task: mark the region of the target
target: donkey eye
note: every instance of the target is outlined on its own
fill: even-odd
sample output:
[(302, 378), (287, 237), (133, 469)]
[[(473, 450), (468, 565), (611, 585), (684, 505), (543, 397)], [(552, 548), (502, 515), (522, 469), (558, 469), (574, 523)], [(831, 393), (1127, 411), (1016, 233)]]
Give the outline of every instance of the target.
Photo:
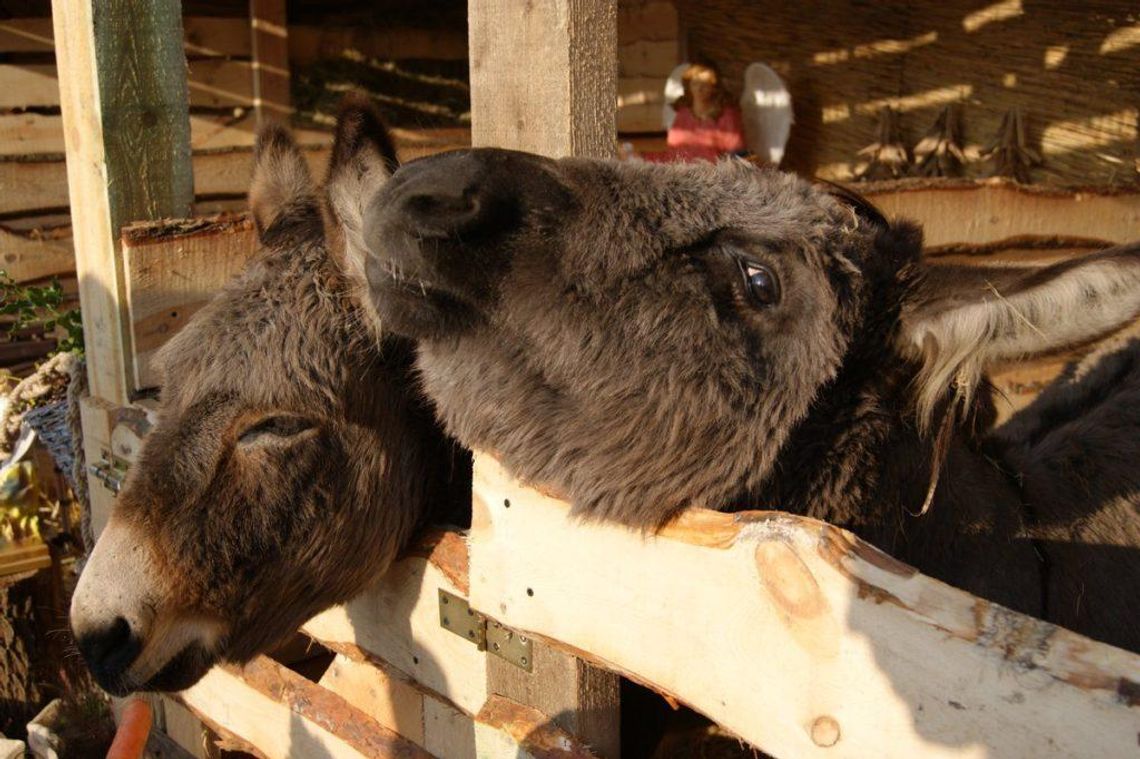
[(290, 415), (278, 415), (263, 418), (245, 430), (239, 438), (239, 443), (248, 444), (275, 439), (284, 440), (295, 437), (315, 428), (316, 424), (311, 420), (303, 417)]
[(745, 288), (752, 302), (761, 307), (768, 307), (777, 304), (780, 299), (780, 288), (779, 281), (775, 273), (764, 265), (742, 259), (738, 259), (744, 282)]

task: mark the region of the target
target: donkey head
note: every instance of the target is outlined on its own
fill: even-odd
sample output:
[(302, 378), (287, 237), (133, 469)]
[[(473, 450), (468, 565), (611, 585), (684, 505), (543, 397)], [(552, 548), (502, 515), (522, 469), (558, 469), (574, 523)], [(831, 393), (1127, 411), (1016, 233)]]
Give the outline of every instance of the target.
[(891, 225), (859, 198), (737, 161), (701, 166), (634, 165), (571, 159), (558, 161), (500, 150), (474, 150), (422, 160), (399, 170), (365, 213), (366, 269), (373, 308), (388, 328), (420, 340), (419, 368), (448, 428), (465, 444), (494, 452), (520, 477), (562, 491), (581, 512), (651, 528), (685, 506), (727, 507), (765, 494), (774, 475), (788, 471), (787, 453), (795, 444), (798, 462), (824, 460), (834, 439), (801, 432), (810, 419), (816, 430), (899, 413), (901, 425), (922, 438), (932, 418), (971, 400), (983, 369), (995, 362), (1061, 347), (1112, 328), (1140, 311), (1140, 269), (1135, 248), (1043, 270), (988, 270), (981, 274), (926, 265), (921, 256), (921, 233), (910, 223)]
[(251, 205), (263, 249), (254, 262), (164, 348), (160, 360), (163, 382), (158, 417), (81, 577), (72, 603), (71, 620), (78, 644), (99, 683), (114, 694), (139, 689), (177, 690), (192, 684), (217, 660), (244, 661), (273, 646), (315, 613), (358, 592), (389, 564), (433, 504), (441, 504), (452, 467), (452, 450), (414, 390), (411, 346), (401, 338), (378, 334), (361, 315), (352, 272), (343, 265), (346, 249), (359, 244), (363, 199), (384, 183), (395, 162), (390, 140), (374, 113), (364, 104), (349, 101), (341, 113), (325, 190), (317, 190), (291, 137), (278, 127), (262, 131), (257, 146)]

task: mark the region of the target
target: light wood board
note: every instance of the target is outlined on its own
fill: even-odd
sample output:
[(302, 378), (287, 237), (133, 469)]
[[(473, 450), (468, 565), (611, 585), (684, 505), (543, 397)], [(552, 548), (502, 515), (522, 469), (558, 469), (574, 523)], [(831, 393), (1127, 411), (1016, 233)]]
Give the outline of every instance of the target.
[(1065, 237), (1119, 243), (1140, 239), (1140, 191), (1111, 192), (1051, 190), (1017, 185), (1008, 181), (927, 180), (855, 185), (854, 189), (865, 194), (890, 218), (907, 218), (923, 223), (925, 246), (934, 248), (953, 244), (983, 244), (1019, 238)]
[[(458, 570), (445, 549), (428, 558), (409, 556), (395, 563), (375, 586), (348, 603), (326, 611), (307, 622), (301, 631), (340, 653), (357, 649), (387, 662), (442, 699), (450, 701), (469, 715), (476, 714), (487, 699), (487, 654), (477, 649), (475, 645), (442, 627), (439, 614), (439, 589), (461, 596), (467, 595), (460, 576), (467, 577), (466, 567)], [(447, 541), (463, 540), (453, 534)]]
[(265, 657), (259, 657), (244, 668), (215, 667), (196, 685), (180, 693), (180, 700), (209, 724), (218, 726), (246, 741), (269, 759), (286, 759), (311, 756), (358, 759), (374, 757), (430, 757), (428, 753), (384, 727), (340, 697)]
[(1140, 713), (1140, 657), (999, 607), (922, 575), (842, 531), (816, 521), (768, 511), (730, 515), (697, 510), (650, 538), (612, 525), (585, 524), (569, 519), (567, 505), (520, 486), (492, 459), (479, 455), (476, 466), (471, 553), (471, 603), (477, 608), (493, 608), (503, 623), (559, 642), (688, 704), (765, 751), (777, 756), (998, 757), (1124, 756), (1135, 751)]
[(123, 249), (128, 317), (132, 347), (131, 360), (131, 388), (135, 390), (159, 386), (159, 379), (153, 364), (155, 354), (190, 318), (243, 269), (257, 249), (257, 240), (252, 221), (246, 214), (234, 217), (162, 222), (133, 225), (123, 230)]
[(520, 4), (511, 0), (470, 0), (468, 11), (473, 144), (516, 149), (557, 157), (572, 155), (606, 157), (614, 153), (616, 90), (616, 3), (599, 0), (552, 0), (548, 2)]

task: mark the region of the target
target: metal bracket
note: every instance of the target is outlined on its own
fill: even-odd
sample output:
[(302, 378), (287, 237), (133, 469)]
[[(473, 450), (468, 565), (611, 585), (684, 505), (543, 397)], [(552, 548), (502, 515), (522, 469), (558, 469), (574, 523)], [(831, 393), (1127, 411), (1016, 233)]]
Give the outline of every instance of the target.
[(439, 609), (441, 626), (460, 636), (465, 638), (475, 644), (480, 651), (486, 650), (486, 617), (471, 609), (468, 602), (464, 599), (439, 588)]
[(480, 651), (487, 651), (529, 672), (533, 671), (533, 645), (530, 639), (471, 608), (468, 601), (443, 589), (438, 589), (440, 625), (453, 633), (474, 643)]
[(113, 494), (117, 496), (121, 489), (129, 465), (117, 457), (109, 456), (105, 451), (103, 457), (97, 462), (88, 466), (88, 472)]

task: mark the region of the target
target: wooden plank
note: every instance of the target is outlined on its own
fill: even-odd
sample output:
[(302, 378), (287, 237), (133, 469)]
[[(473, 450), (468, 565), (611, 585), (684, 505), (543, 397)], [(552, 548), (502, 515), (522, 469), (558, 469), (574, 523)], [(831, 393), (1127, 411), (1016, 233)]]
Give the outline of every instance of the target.
[(243, 18), (190, 16), (183, 19), (185, 53), (190, 57), (203, 56), (233, 58), (249, 58), (251, 54), (251, 41), (248, 22)]
[(926, 247), (935, 247), (956, 244), (987, 244), (1019, 238), (1077, 237), (1103, 241), (1107, 244), (1129, 242), (1140, 236), (1140, 192), (1063, 191), (1021, 186), (1001, 180), (975, 182), (967, 180), (920, 181), (873, 184), (856, 188), (870, 199), (890, 218), (909, 218), (923, 223)]
[[(56, 156), (64, 151), (63, 131), (64, 122), (60, 117), (34, 113), (0, 115), (0, 155), (17, 156)], [(195, 114), (189, 117), (191, 147), (196, 150), (210, 150), (253, 145), (256, 139), (256, 126), (252, 116), (241, 118)], [(326, 145), (331, 144), (331, 133), (321, 130), (299, 129), (294, 131), (295, 138), (301, 146)], [(248, 64), (223, 63), (228, 66), (248, 67)]]
[(127, 356), (129, 338), (122, 310), (123, 274), (117, 231), (128, 221), (187, 216), (193, 199), (185, 61), (181, 44), (181, 6), (177, 0), (118, 0), (112, 3), (92, 3), (88, 0), (53, 0), (52, 5), (68, 171), (68, 179), (84, 327), (89, 383), (92, 394), (123, 405), (127, 400)]
[(776, 512), (729, 514), (695, 510), (654, 536), (569, 518), (569, 506), (519, 485), (491, 458), (479, 455), (476, 466), (471, 551), (471, 603), (477, 608), (494, 608), (503, 623), (561, 642), (688, 704), (765, 751), (778, 756), (854, 756), (1123, 756), (1135, 751), (1140, 713), (1140, 657), (1015, 613), (921, 575), (843, 531), (819, 522)]
[(257, 123), (262, 124), (269, 120), (283, 120), (291, 114), (288, 33), (285, 0), (250, 0), (253, 104)]
[(339, 58), (348, 50), (363, 57), (384, 60), (418, 59), (441, 60), (464, 60), (468, 58), (467, 35), (464, 29), (415, 28), (396, 26), (362, 26), (354, 27), (332, 26), (290, 25), (288, 29), (288, 58), (293, 65), (305, 65), (329, 58)]
[(50, 18), (19, 18), (0, 20), (0, 52), (54, 52), (52, 21)]
[(37, 541), (32, 543), (22, 544), (0, 545), (0, 577), (29, 572), (37, 571), (51, 566), (51, 557), (47, 545)]
[(153, 365), (155, 354), (190, 318), (243, 269), (258, 247), (256, 233), (250, 216), (143, 223), (129, 226), (123, 229), (123, 250), (130, 335), (133, 347), (131, 358), (131, 386), (133, 391), (159, 386), (160, 380)]
[[(33, 214), (67, 209), (68, 194), (65, 162), (61, 160), (40, 161), (0, 161), (0, 214)], [(237, 147), (228, 149), (194, 153), (193, 158), (196, 197), (244, 196), (248, 190), (252, 169), (252, 147)], [(329, 152), (328, 146), (304, 146), (303, 151), (315, 176), (322, 176), (326, 168)], [(31, 253), (38, 249), (35, 240), (28, 238), (26, 242), (9, 240), (10, 246), (17, 251), (25, 250)]]
[(387, 671), (373, 664), (354, 660), (343, 654), (338, 654), (319, 682), (322, 687), (340, 696), (383, 726), (424, 748), (424, 694), (413, 685), (391, 671)]
[[(65, 164), (60, 156), (39, 160), (0, 160), (0, 215), (37, 214), (66, 210), (69, 202)], [(211, 122), (210, 143), (228, 141), (243, 143), (229, 147), (195, 151), (192, 156), (196, 197), (244, 196), (248, 189), (252, 168), (253, 132), (217, 126), (217, 122)], [(401, 160), (407, 161), (446, 150), (459, 149), (470, 145), (468, 129), (442, 129), (438, 130), (392, 130)], [(327, 167), (331, 135), (318, 130), (306, 130), (301, 133), (302, 148), (314, 176), (323, 176)], [(3, 131), (4, 117), (0, 115), (0, 135)]]
[[(458, 577), (466, 569), (454, 566), (454, 552), (442, 549), (432, 551), (429, 558), (408, 556), (395, 563), (375, 586), (348, 603), (321, 613), (305, 624), (301, 631), (339, 653), (355, 648), (387, 662), (433, 693), (453, 703), (470, 715), (477, 713), (487, 698), (486, 654), (464, 639), (440, 626), (438, 593), (440, 589), (464, 597), (467, 591)], [(460, 536), (449, 532), (442, 542), (463, 541)]]
[(616, 87), (616, 3), (599, 0), (559, 0), (521, 5), (513, 0), (470, 0), (468, 7), (473, 144), (518, 149), (556, 157), (572, 155), (608, 157), (614, 154)]
[(0, 269), (17, 282), (25, 282), (42, 279), (53, 276), (62, 276), (75, 272), (75, 264), (70, 235), (48, 234), (23, 234), (0, 227)]
[(477, 716), (475, 722), (476, 755), (481, 756), (498, 756), (522, 759), (545, 759), (549, 757), (560, 757), (564, 759), (593, 759), (598, 756), (618, 757), (617, 753), (607, 754), (597, 746), (588, 747), (574, 735), (559, 728), (551, 721), (550, 717), (531, 707), (497, 695), (492, 695)]
[[(115, 404), (94, 396), (88, 396), (80, 399), (81, 426), (83, 433), (83, 442), (85, 461), (88, 467), (111, 454), (111, 433), (115, 423), (115, 415), (117, 411)], [(114, 494), (101, 482), (95, 478), (88, 477), (88, 494), (92, 534), (97, 538), (107, 521), (114, 505)]]
[(162, 729), (170, 740), (195, 759), (215, 759), (220, 753), (213, 744), (213, 733), (190, 710), (172, 697), (163, 695), (161, 699), (163, 712), (163, 722)]
[(430, 757), (427, 752), (384, 727), (340, 697), (265, 657), (259, 657), (243, 668), (215, 667), (196, 685), (180, 694), (181, 701), (196, 713), (256, 747), (259, 753), (270, 759), (310, 756), (361, 759), (372, 757)]
[[(184, 50), (189, 57), (250, 57), (251, 43), (246, 20), (239, 18), (185, 17), (183, 21), (184, 33)], [(0, 53), (55, 52), (54, 37), (51, 18), (20, 18), (0, 20)]]
[[(470, 0), (468, 10), (473, 145), (525, 150), (554, 157), (575, 156), (611, 157), (615, 150), (617, 91), (617, 4), (600, 0), (556, 0), (522, 5), (508, 0)], [(508, 696), (551, 715), (565, 728), (599, 748), (603, 755), (616, 756), (620, 748), (619, 685), (616, 676), (593, 668), (574, 657), (549, 650), (537, 651), (539, 669), (529, 676), (492, 657), (488, 657), (488, 690)], [(498, 617), (499, 601), (486, 595), (479, 609)]]
[(532, 671), (528, 672), (496, 656), (487, 657), (488, 691), (519, 703), (539, 713), (550, 715), (546, 721), (593, 748), (600, 757), (616, 757), (620, 756), (620, 713), (614, 706), (619, 700), (619, 681), (612, 674), (589, 665), (572, 654), (561, 651), (536, 641), (533, 645)]
[(18, 65), (14, 64), (1, 64), (0, 69), (0, 108), (5, 109), (31, 107), (52, 107), (59, 106), (60, 96), (55, 64)]
[[(476, 750), (475, 725), (472, 717), (437, 699), (425, 699), (424, 711), (425, 748), (434, 756), (464, 759), (468, 757), (478, 757), (484, 759), (485, 755), (477, 755)], [(513, 759), (513, 754), (508, 754), (500, 759)], [(487, 759), (502, 755), (489, 755)]]
[[(223, 107), (240, 106), (249, 107), (253, 105), (253, 63), (220, 59), (191, 61), (188, 71), (190, 105), (197, 107)], [(60, 106), (60, 92), (55, 64), (2, 64), (0, 68), (0, 108), (6, 109), (35, 107), (40, 108)]]

